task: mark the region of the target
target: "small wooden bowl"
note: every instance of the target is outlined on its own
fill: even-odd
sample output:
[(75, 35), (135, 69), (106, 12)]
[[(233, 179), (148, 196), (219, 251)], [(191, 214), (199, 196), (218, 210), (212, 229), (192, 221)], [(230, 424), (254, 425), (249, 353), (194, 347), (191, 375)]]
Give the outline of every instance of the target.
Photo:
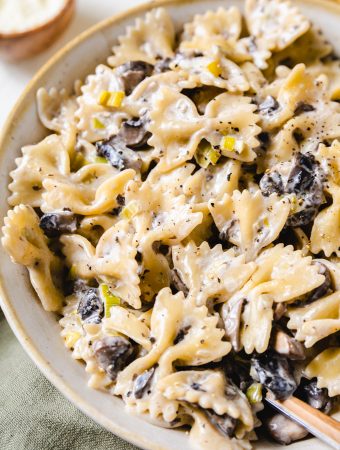
[(16, 33), (0, 33), (0, 57), (9, 61), (15, 61), (29, 57), (45, 49), (52, 44), (55, 40), (64, 30), (70, 21), (75, 10), (75, 0), (67, 0), (63, 8), (53, 17), (43, 24), (29, 30)]

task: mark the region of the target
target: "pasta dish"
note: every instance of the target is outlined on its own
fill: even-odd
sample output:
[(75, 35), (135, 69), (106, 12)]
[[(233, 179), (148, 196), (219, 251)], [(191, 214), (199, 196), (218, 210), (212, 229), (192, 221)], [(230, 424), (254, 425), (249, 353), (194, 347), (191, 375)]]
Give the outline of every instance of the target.
[(111, 56), (84, 80), (75, 82), (73, 91), (40, 88), (37, 95), (38, 116), (49, 133), (41, 142), (23, 147), (11, 176), (8, 214), (3, 229), (2, 243), (13, 262), (24, 265), (43, 308), (60, 314), (61, 335), (73, 358), (85, 362), (89, 386), (122, 397), (128, 411), (162, 427), (190, 429), (190, 442), (195, 449), (249, 449), (256, 438), (264, 435), (283, 444), (306, 437), (307, 432), (263, 403), (267, 391), (280, 400), (295, 395), (321, 411), (330, 413), (340, 393), (340, 63), (323, 34), (287, 0), (246, 0), (244, 13), (232, 6), (190, 17), (181, 30), (176, 29), (167, 10), (157, 7), (128, 27), (114, 47)]

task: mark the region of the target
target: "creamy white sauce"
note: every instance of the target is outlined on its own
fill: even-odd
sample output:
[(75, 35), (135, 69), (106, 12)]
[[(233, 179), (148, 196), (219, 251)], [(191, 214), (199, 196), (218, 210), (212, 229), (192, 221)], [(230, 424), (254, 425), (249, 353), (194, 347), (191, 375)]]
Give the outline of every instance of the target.
[(57, 15), (64, 6), (67, 0), (0, 0), (0, 33), (8, 34), (26, 31), (37, 27), (47, 22)]

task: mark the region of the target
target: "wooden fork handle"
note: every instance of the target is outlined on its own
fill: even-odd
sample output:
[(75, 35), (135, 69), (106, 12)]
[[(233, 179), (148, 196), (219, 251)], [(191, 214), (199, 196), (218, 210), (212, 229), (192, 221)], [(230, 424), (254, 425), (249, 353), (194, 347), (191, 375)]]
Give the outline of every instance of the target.
[(335, 449), (340, 450), (340, 422), (339, 422), (307, 404), (296, 397), (291, 397), (286, 400), (282, 401), (275, 400), (272, 395), (267, 394), (266, 400), (273, 406), (293, 420), (297, 422), (308, 430), (309, 432)]

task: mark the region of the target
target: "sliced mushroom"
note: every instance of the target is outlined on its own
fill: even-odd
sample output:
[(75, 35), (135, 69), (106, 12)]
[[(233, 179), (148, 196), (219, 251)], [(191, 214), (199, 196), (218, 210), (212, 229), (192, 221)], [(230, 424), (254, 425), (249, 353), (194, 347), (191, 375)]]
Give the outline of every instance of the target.
[(281, 194), (295, 194), (296, 200), (296, 210), (288, 218), (286, 225), (296, 227), (308, 225), (315, 217), (323, 200), (323, 193), (324, 173), (319, 164), (315, 159), (313, 155), (309, 153), (303, 154), (298, 152), (292, 162), (281, 163), (272, 168), (269, 172), (264, 174), (259, 184), (263, 195), (268, 196), (274, 193)]
[(277, 303), (274, 307), (274, 321), (278, 321), (283, 317), (287, 310), (287, 305), (284, 303)]
[(136, 399), (141, 399), (144, 395), (145, 393), (148, 389), (155, 372), (155, 367), (152, 367), (152, 368), (144, 372), (136, 378), (134, 385), (134, 395)]
[(322, 388), (318, 388), (316, 380), (312, 380), (307, 382), (302, 388), (302, 396), (304, 401), (305, 401), (314, 408), (320, 410), (326, 414), (327, 414), (331, 411), (333, 404), (332, 399), (328, 396), (327, 389)]
[(115, 380), (119, 372), (124, 369), (133, 353), (133, 346), (126, 338), (119, 336), (109, 336), (97, 341), (93, 345), (94, 355), (100, 368), (104, 370), (111, 379)]
[(274, 394), (277, 399), (282, 400), (291, 396), (297, 387), (297, 383), (294, 377), (292, 368), (286, 358), (273, 352), (269, 351), (263, 354), (252, 357), (252, 372), (261, 383)]
[(142, 61), (130, 61), (116, 68), (116, 72), (121, 78), (123, 82), (124, 86), (125, 93), (129, 96), (131, 93), (139, 83), (152, 74), (154, 66), (146, 62)]
[(333, 284), (331, 274), (328, 268), (323, 264), (319, 261), (312, 261), (312, 264), (317, 265), (319, 269), (319, 273), (325, 276), (325, 281), (317, 288), (312, 291), (309, 295), (307, 301), (309, 303), (313, 302), (317, 300), (322, 297), (326, 296), (334, 291), (333, 286)]
[(313, 106), (302, 101), (301, 101), (299, 102), (298, 102), (294, 111), (295, 116), (296, 115), (300, 115), (301, 113), (314, 111), (315, 109)]
[(214, 411), (207, 409), (202, 409), (202, 410), (205, 414), (213, 426), (217, 428), (222, 434), (228, 437), (232, 437), (234, 434), (237, 422), (237, 420), (233, 418), (226, 414), (222, 415), (217, 415)]
[(206, 107), (209, 103), (213, 99), (223, 92), (223, 90), (219, 88), (212, 86), (206, 86), (202, 87), (198, 87), (189, 89), (183, 89), (181, 93), (185, 95), (191, 99), (195, 104), (199, 113), (202, 115), (205, 113)]
[(231, 380), (241, 391), (245, 392), (252, 383), (252, 379), (250, 375), (250, 361), (246, 360), (241, 360), (240, 358), (236, 358), (228, 356), (229, 357), (224, 358), (223, 363), (223, 368), (227, 378)]
[(284, 187), (282, 178), (280, 173), (279, 172), (274, 170), (274, 171), (264, 174), (260, 181), (260, 188), (264, 196), (268, 196), (274, 193), (281, 195), (284, 193)]
[(138, 154), (126, 146), (124, 142), (117, 136), (115, 136), (107, 140), (101, 141), (96, 142), (96, 147), (98, 155), (106, 158), (110, 163), (114, 167), (121, 171), (128, 168), (132, 168), (136, 170), (140, 170), (142, 163), (141, 159)]
[(297, 341), (294, 337), (290, 336), (282, 330), (276, 329), (273, 333), (272, 339), (273, 345), (274, 350), (278, 353), (287, 357), (292, 360), (304, 360), (306, 356), (305, 357), (305, 352), (304, 347), (301, 342)]
[(313, 184), (314, 176), (315, 160), (313, 154), (305, 155), (301, 153), (298, 153), (295, 158), (294, 165), (289, 176), (287, 184), (287, 191), (289, 192), (298, 194), (302, 192), (307, 192)]
[(302, 439), (308, 435), (308, 431), (300, 425), (281, 414), (275, 414), (275, 415), (264, 421), (266, 427), (271, 437), (276, 441), (283, 445), (287, 445), (295, 441)]
[(76, 231), (78, 226), (78, 220), (77, 216), (70, 211), (62, 211), (64, 212), (44, 214), (40, 219), (39, 227), (43, 230), (45, 235), (51, 238), (56, 237), (63, 233), (72, 233)]
[(280, 106), (279, 104), (275, 98), (271, 96), (267, 96), (265, 100), (261, 103), (260, 103), (258, 108), (261, 113), (266, 114), (270, 114), (277, 110)]
[(246, 301), (245, 297), (241, 299), (237, 299), (237, 301), (232, 302), (227, 302), (222, 309), (222, 317), (224, 324), (226, 335), (229, 339), (235, 351), (241, 351), (240, 336), (240, 329), (241, 317)]
[(82, 320), (86, 323), (100, 323), (102, 319), (104, 311), (103, 304), (99, 296), (98, 289), (87, 286), (82, 284), (77, 284), (79, 285), (75, 285), (76, 294), (79, 299), (77, 310)]
[(219, 234), (219, 239), (223, 241), (229, 241), (234, 234), (235, 234), (235, 230), (237, 227), (238, 222), (234, 219), (231, 219), (231, 220), (226, 221), (221, 232)]
[(178, 291), (182, 291), (186, 297), (189, 291), (189, 290), (185, 283), (183, 282), (181, 277), (178, 271), (175, 268), (171, 270), (171, 285)]
[(299, 208), (300, 210), (288, 218), (286, 225), (296, 227), (306, 225), (313, 221), (323, 200), (323, 183), (324, 179), (322, 170), (312, 154), (306, 154), (298, 153), (294, 160), (293, 167), (289, 175), (286, 188), (286, 193), (295, 193), (300, 203)]
[(146, 123), (144, 118), (133, 118), (133, 119), (123, 122), (118, 134), (117, 137), (120, 140), (128, 147), (132, 149), (137, 149), (142, 147), (146, 145), (148, 140), (151, 136), (150, 132), (146, 130)]

